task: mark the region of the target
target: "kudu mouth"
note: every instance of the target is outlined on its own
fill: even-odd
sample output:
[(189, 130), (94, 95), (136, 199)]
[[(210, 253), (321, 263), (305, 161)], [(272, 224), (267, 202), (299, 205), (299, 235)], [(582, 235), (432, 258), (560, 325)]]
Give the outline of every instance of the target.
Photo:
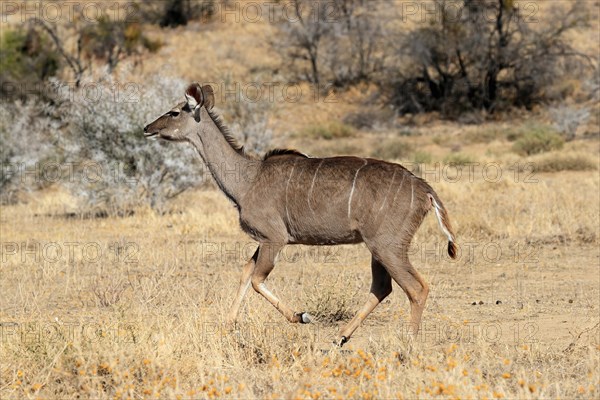
[(160, 131), (160, 130), (153, 131), (149, 131), (149, 125), (148, 125), (144, 127), (144, 137), (148, 139), (157, 137)]

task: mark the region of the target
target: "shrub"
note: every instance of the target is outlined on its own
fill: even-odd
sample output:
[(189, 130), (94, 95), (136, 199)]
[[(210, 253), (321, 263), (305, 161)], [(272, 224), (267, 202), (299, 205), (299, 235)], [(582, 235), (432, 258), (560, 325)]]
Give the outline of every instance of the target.
[(421, 164), (427, 164), (431, 163), (432, 159), (432, 157), (430, 153), (422, 151), (415, 151), (412, 156), (412, 160), (414, 163)]
[(144, 49), (153, 52), (158, 51), (163, 43), (150, 39), (143, 34), (141, 25), (138, 23), (132, 23), (125, 21), (116, 21), (106, 17), (102, 17), (97, 20), (95, 24), (90, 24), (80, 31), (82, 39), (87, 45), (83, 48), (85, 54), (89, 56), (106, 62), (110, 73), (124, 57), (142, 53)]
[(517, 139), (513, 145), (513, 150), (520, 155), (531, 155), (545, 152), (553, 150), (557, 150), (562, 148), (565, 140), (557, 133), (553, 130), (543, 126), (534, 126), (528, 130)]
[(589, 12), (583, 1), (572, 2), (565, 10), (560, 10), (558, 5), (544, 13), (543, 29), (539, 29), (523, 7), (513, 0), (457, 1), (454, 7), (446, 7), (447, 0), (434, 0), (431, 5), (440, 16), (430, 23), (420, 24), (417, 28), (399, 33), (396, 39), (399, 58), (403, 64), (381, 83), (382, 90), (391, 90), (390, 97), (392, 102), (402, 113), (414, 113), (438, 111), (452, 118), (473, 110), (484, 110), (492, 112), (514, 106), (530, 108), (534, 105), (552, 99), (548, 87), (571, 74), (583, 71), (582, 60), (588, 59), (572, 47), (567, 34), (580, 27), (589, 25)]
[(144, 21), (160, 25), (162, 27), (168, 27), (173, 28), (179, 26), (185, 26), (189, 21), (198, 19), (203, 22), (211, 19), (215, 14), (217, 0), (190, 1), (188, 0), (169, 0), (157, 2), (145, 2), (133, 3), (139, 8), (140, 14)]
[(302, 130), (299, 134), (301, 136), (307, 136), (313, 138), (321, 138), (327, 140), (337, 139), (350, 137), (354, 136), (355, 132), (352, 127), (343, 123), (336, 121), (333, 121), (322, 124), (314, 124)]
[(62, 160), (62, 150), (66, 147), (63, 141), (63, 136), (59, 130), (60, 121), (52, 117), (54, 110), (49, 105), (31, 100), (25, 103), (18, 101), (12, 104), (8, 103), (0, 103), (0, 160), (1, 165), (0, 186), (0, 200), (3, 204), (15, 202), (20, 192), (35, 190), (46, 186), (55, 180), (54, 175), (49, 179), (45, 179), (41, 171), (45, 171), (44, 163), (51, 163), (55, 165)]
[(407, 158), (413, 149), (412, 145), (401, 140), (392, 139), (383, 142), (383, 143), (376, 147), (374, 151), (372, 152), (372, 156), (376, 158), (388, 160), (397, 160)]
[[(136, 206), (147, 205), (160, 212), (165, 211), (166, 202), (202, 181), (202, 172), (198, 158), (189, 146), (180, 146), (160, 141), (152, 141), (145, 139), (142, 132), (144, 125), (172, 106), (177, 100), (182, 98), (185, 88), (185, 81), (162, 77), (147, 80), (152, 83), (138, 98), (116, 101), (110, 90), (112, 81), (100, 86), (101, 92), (93, 103), (83, 100), (65, 102), (62, 107), (64, 111), (64, 121), (69, 124), (70, 137), (77, 145), (76, 153), (80, 161), (90, 161), (101, 167), (102, 175), (99, 179), (83, 179), (70, 184), (72, 191), (82, 199), (82, 211), (98, 214), (123, 215), (130, 213)], [(77, 92), (75, 98), (83, 95)]]
[(280, 35), (272, 43), (273, 47), (282, 55), (282, 59), (289, 61), (288, 68), (294, 79), (306, 80), (312, 83), (319, 84), (327, 81), (340, 88), (361, 81), (371, 80), (377, 73), (382, 71), (387, 58), (386, 43), (390, 41), (384, 30), (384, 20), (380, 2), (360, 0), (291, 0), (281, 13), (278, 25)]
[[(41, 82), (57, 73), (60, 64), (57, 54), (49, 48), (49, 41), (45, 34), (38, 32), (33, 29), (24, 30), (20, 29), (17, 30), (6, 30), (2, 35), (0, 43), (0, 94), (4, 99), (22, 97), (23, 92), (32, 93), (42, 87)], [(14, 86), (18, 87), (26, 85), (27, 91), (13, 90)]]
[(550, 109), (550, 115), (554, 123), (555, 129), (562, 135), (565, 140), (569, 141), (574, 139), (579, 126), (586, 123), (590, 116), (590, 111), (586, 108), (578, 109), (571, 106), (562, 105), (561, 106)]
[(244, 150), (251, 154), (258, 155), (264, 153), (270, 149), (273, 135), (272, 129), (269, 128), (269, 117), (270, 103), (263, 101), (262, 102), (256, 101), (239, 101), (226, 104), (228, 110), (227, 114), (231, 115), (232, 124), (231, 125), (231, 131), (244, 147)]

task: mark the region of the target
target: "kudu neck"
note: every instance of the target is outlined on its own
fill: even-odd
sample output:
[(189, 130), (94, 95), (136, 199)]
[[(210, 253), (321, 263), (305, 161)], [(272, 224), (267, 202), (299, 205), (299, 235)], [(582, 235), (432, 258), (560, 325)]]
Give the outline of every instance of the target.
[(233, 147), (226, 137), (228, 133), (221, 130), (216, 121), (202, 107), (201, 112), (201, 121), (196, 132), (192, 136), (190, 141), (195, 147), (211, 173), (219, 187), (229, 199), (238, 204), (247, 191), (251, 188), (260, 168), (261, 161), (249, 157)]

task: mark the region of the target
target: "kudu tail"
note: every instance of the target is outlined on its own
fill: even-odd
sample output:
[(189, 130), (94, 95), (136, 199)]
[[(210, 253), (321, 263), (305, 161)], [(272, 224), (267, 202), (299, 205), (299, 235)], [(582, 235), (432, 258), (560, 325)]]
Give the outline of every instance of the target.
[(441, 229), (446, 235), (448, 239), (448, 253), (451, 258), (455, 259), (457, 255), (457, 249), (455, 243), (455, 235), (453, 231), (447, 211), (438, 196), (433, 192), (427, 194), (430, 200), (438, 221)]

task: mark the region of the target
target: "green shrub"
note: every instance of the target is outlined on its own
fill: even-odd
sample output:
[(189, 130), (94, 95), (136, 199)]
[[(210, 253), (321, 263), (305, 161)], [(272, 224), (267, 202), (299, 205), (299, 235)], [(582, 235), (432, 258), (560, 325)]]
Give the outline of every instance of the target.
[(2, 86), (0, 93), (3, 97), (11, 97), (15, 95), (14, 91), (7, 90), (13, 85), (4, 85), (5, 82), (10, 82), (14, 84), (27, 84), (28, 89), (32, 90), (37, 87), (38, 83), (50, 77), (55, 75), (59, 67), (59, 61), (58, 54), (52, 50), (48, 37), (43, 33), (38, 32), (32, 29), (26, 31), (22, 29), (15, 30), (6, 30), (3, 34), (0, 43), (0, 82)]
[(413, 163), (414, 162), (418, 164), (427, 164), (431, 163), (432, 159), (432, 157), (430, 153), (421, 151), (415, 151), (412, 156)]
[(564, 143), (564, 140), (557, 132), (550, 128), (543, 126), (534, 126), (528, 130), (517, 139), (513, 145), (513, 150), (520, 155), (532, 155), (554, 150), (558, 150), (562, 148)]
[(315, 124), (308, 127), (302, 130), (299, 134), (301, 136), (306, 136), (314, 138), (320, 138), (328, 140), (351, 137), (355, 135), (355, 130), (350, 126), (340, 122), (336, 121), (333, 121), (322, 124)]

